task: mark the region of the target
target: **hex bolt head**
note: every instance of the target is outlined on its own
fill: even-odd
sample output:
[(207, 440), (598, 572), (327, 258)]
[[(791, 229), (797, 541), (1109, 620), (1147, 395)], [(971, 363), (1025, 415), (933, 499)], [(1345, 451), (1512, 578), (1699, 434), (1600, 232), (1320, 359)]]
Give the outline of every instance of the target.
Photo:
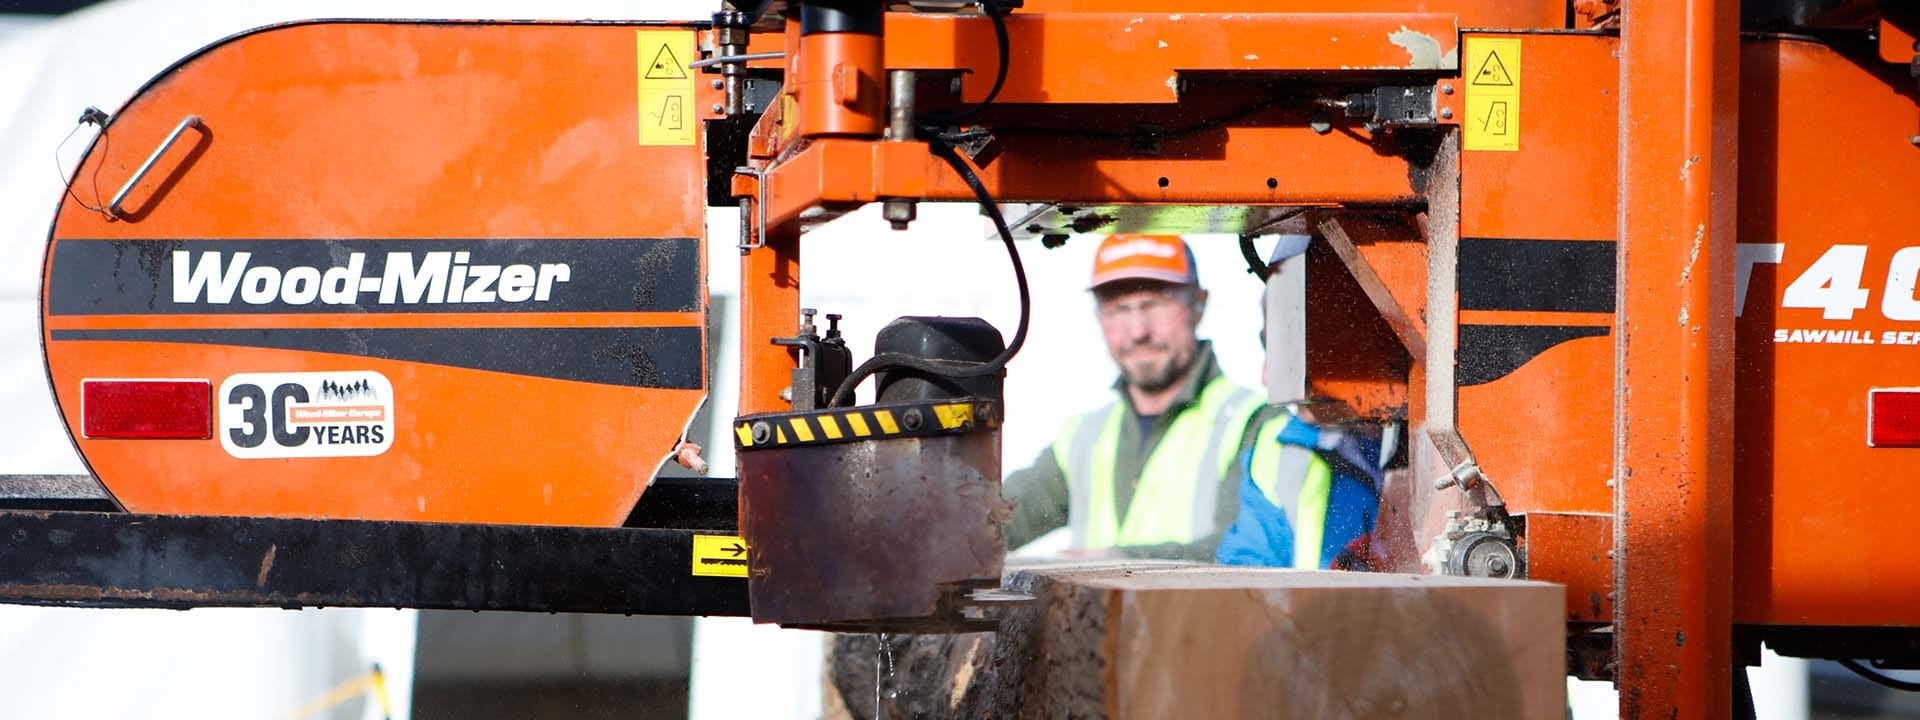
[(916, 431), (920, 429), (923, 423), (923, 419), (922, 412), (918, 409), (911, 409), (906, 412), (903, 417), (903, 426), (909, 431)]
[(1486, 566), (1490, 574), (1497, 576), (1501, 576), (1507, 574), (1510, 569), (1509, 565), (1504, 557), (1495, 556), (1488, 558)]
[(1441, 92), (1446, 95), (1452, 95), (1454, 92), (1454, 87), (1450, 84), (1441, 84)]
[(1446, 119), (1451, 119), (1454, 115), (1452, 108), (1442, 108), (1439, 113), (1441, 118)]
[(724, 105), (717, 103), (710, 106), (710, 109), (713, 114), (722, 114), (724, 111)]

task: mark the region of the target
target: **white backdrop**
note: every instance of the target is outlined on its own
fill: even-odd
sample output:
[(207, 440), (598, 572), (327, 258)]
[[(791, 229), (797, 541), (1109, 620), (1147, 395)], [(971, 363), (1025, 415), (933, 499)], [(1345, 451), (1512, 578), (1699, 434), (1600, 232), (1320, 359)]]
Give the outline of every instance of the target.
[[(313, 17), (448, 17), (648, 19), (704, 19), (715, 7), (714, 0), (386, 0), (279, 0), (275, 2), (118, 0), (45, 23), (0, 22), (0, 168), (0, 408), (0, 473), (82, 472), (52, 406), (39, 356), (35, 299), (47, 227), (65, 174), (83, 146), (85, 130), (56, 162), (54, 149), (85, 105), (114, 111), (130, 93), (176, 59), (226, 35), (269, 23)], [(405, 717), (414, 633), (413, 612), (339, 610), (291, 612), (275, 610), (97, 611), (0, 607), (0, 691), (9, 717), (272, 717), (289, 710), (377, 660), (390, 672), (398, 717)], [(804, 245), (803, 295), (806, 305), (849, 316), (843, 326), (859, 358), (870, 352), (873, 332), (899, 314), (977, 315), (1011, 335), (1017, 310), (1004, 254), (973, 206), (922, 206), (921, 219), (908, 233), (891, 232), (871, 208), (811, 234)], [(1033, 287), (1033, 322), (1026, 352), (1010, 366), (1003, 460), (1009, 470), (1028, 463), (1066, 416), (1100, 402), (1114, 371), (1101, 346), (1085, 287), (1095, 238), (1077, 238), (1056, 251), (1022, 244)], [(811, 718), (819, 715), (819, 636), (754, 626), (732, 619), (702, 621), (696, 629), (691, 716), (698, 718)], [(1227, 375), (1249, 386), (1258, 383), (1258, 285), (1247, 276), (1229, 237), (1194, 238), (1203, 280), (1214, 294), (1201, 334), (1214, 340)], [(738, 295), (733, 214), (710, 213), (712, 293)], [(1804, 717), (1805, 672), (1793, 666), (1754, 683), (1777, 696), (1762, 705), (1763, 717)], [(733, 412), (738, 340), (730, 324), (715, 341), (723, 346), (711, 402), (723, 419)], [(1611, 688), (1581, 683), (1574, 694), (1581, 718), (1609, 716)], [(729, 440), (717, 432), (707, 445), (715, 476), (734, 472)], [(756, 678), (752, 693), (737, 690), (739, 677)]]

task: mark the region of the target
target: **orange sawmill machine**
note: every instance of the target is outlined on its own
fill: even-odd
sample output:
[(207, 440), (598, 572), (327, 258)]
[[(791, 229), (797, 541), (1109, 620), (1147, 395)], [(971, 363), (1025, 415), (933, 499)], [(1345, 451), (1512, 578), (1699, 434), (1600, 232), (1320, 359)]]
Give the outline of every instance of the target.
[[(220, 41), (166, 69), (115, 113), (84, 116), (98, 131), (58, 207), (46, 255), (42, 334), (52, 389), (91, 478), (12, 478), (0, 532), (0, 600), (85, 605), (347, 605), (737, 615), (799, 627), (980, 628), (1000, 577), (1000, 380), (1027, 333), (968, 320), (901, 317), (864, 359), (798, 307), (806, 230), (870, 203), (909, 226), (920, 202), (977, 202), (1008, 250), (1025, 304), (1019, 255), (1085, 232), (1310, 233), (1305, 313), (1309, 393), (1406, 428), (1406, 462), (1385, 489), (1376, 539), (1393, 570), (1541, 579), (1566, 585), (1570, 674), (1617, 681), (1625, 717), (1725, 716), (1762, 643), (1784, 654), (1920, 668), (1920, 554), (1904, 531), (1920, 498), (1920, 129), (1920, 10), (1876, 0), (1346, 0), (846, 0), (731, 2), (704, 23), (317, 21), (268, 27)], [(714, 206), (739, 209), (740, 377), (710, 376), (704, 215)], [(738, 382), (738, 481), (655, 479), (713, 383)]]

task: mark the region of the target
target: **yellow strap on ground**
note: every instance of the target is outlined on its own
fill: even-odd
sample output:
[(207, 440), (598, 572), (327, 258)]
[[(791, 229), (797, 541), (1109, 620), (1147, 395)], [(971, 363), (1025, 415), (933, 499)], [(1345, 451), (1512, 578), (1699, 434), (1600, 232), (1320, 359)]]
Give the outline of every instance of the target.
[(324, 694), (288, 713), (280, 716), (280, 720), (303, 720), (317, 715), (363, 694), (372, 693), (381, 707), (383, 717), (391, 717), (390, 700), (387, 693), (382, 670), (377, 665), (368, 672), (342, 682)]

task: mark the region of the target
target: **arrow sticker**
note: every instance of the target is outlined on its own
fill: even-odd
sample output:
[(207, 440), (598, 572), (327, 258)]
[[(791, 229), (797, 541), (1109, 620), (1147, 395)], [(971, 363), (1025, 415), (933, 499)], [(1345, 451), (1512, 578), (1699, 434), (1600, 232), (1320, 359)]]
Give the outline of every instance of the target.
[(749, 546), (741, 537), (728, 535), (707, 535), (697, 534), (693, 536), (691, 574), (695, 576), (748, 578)]

